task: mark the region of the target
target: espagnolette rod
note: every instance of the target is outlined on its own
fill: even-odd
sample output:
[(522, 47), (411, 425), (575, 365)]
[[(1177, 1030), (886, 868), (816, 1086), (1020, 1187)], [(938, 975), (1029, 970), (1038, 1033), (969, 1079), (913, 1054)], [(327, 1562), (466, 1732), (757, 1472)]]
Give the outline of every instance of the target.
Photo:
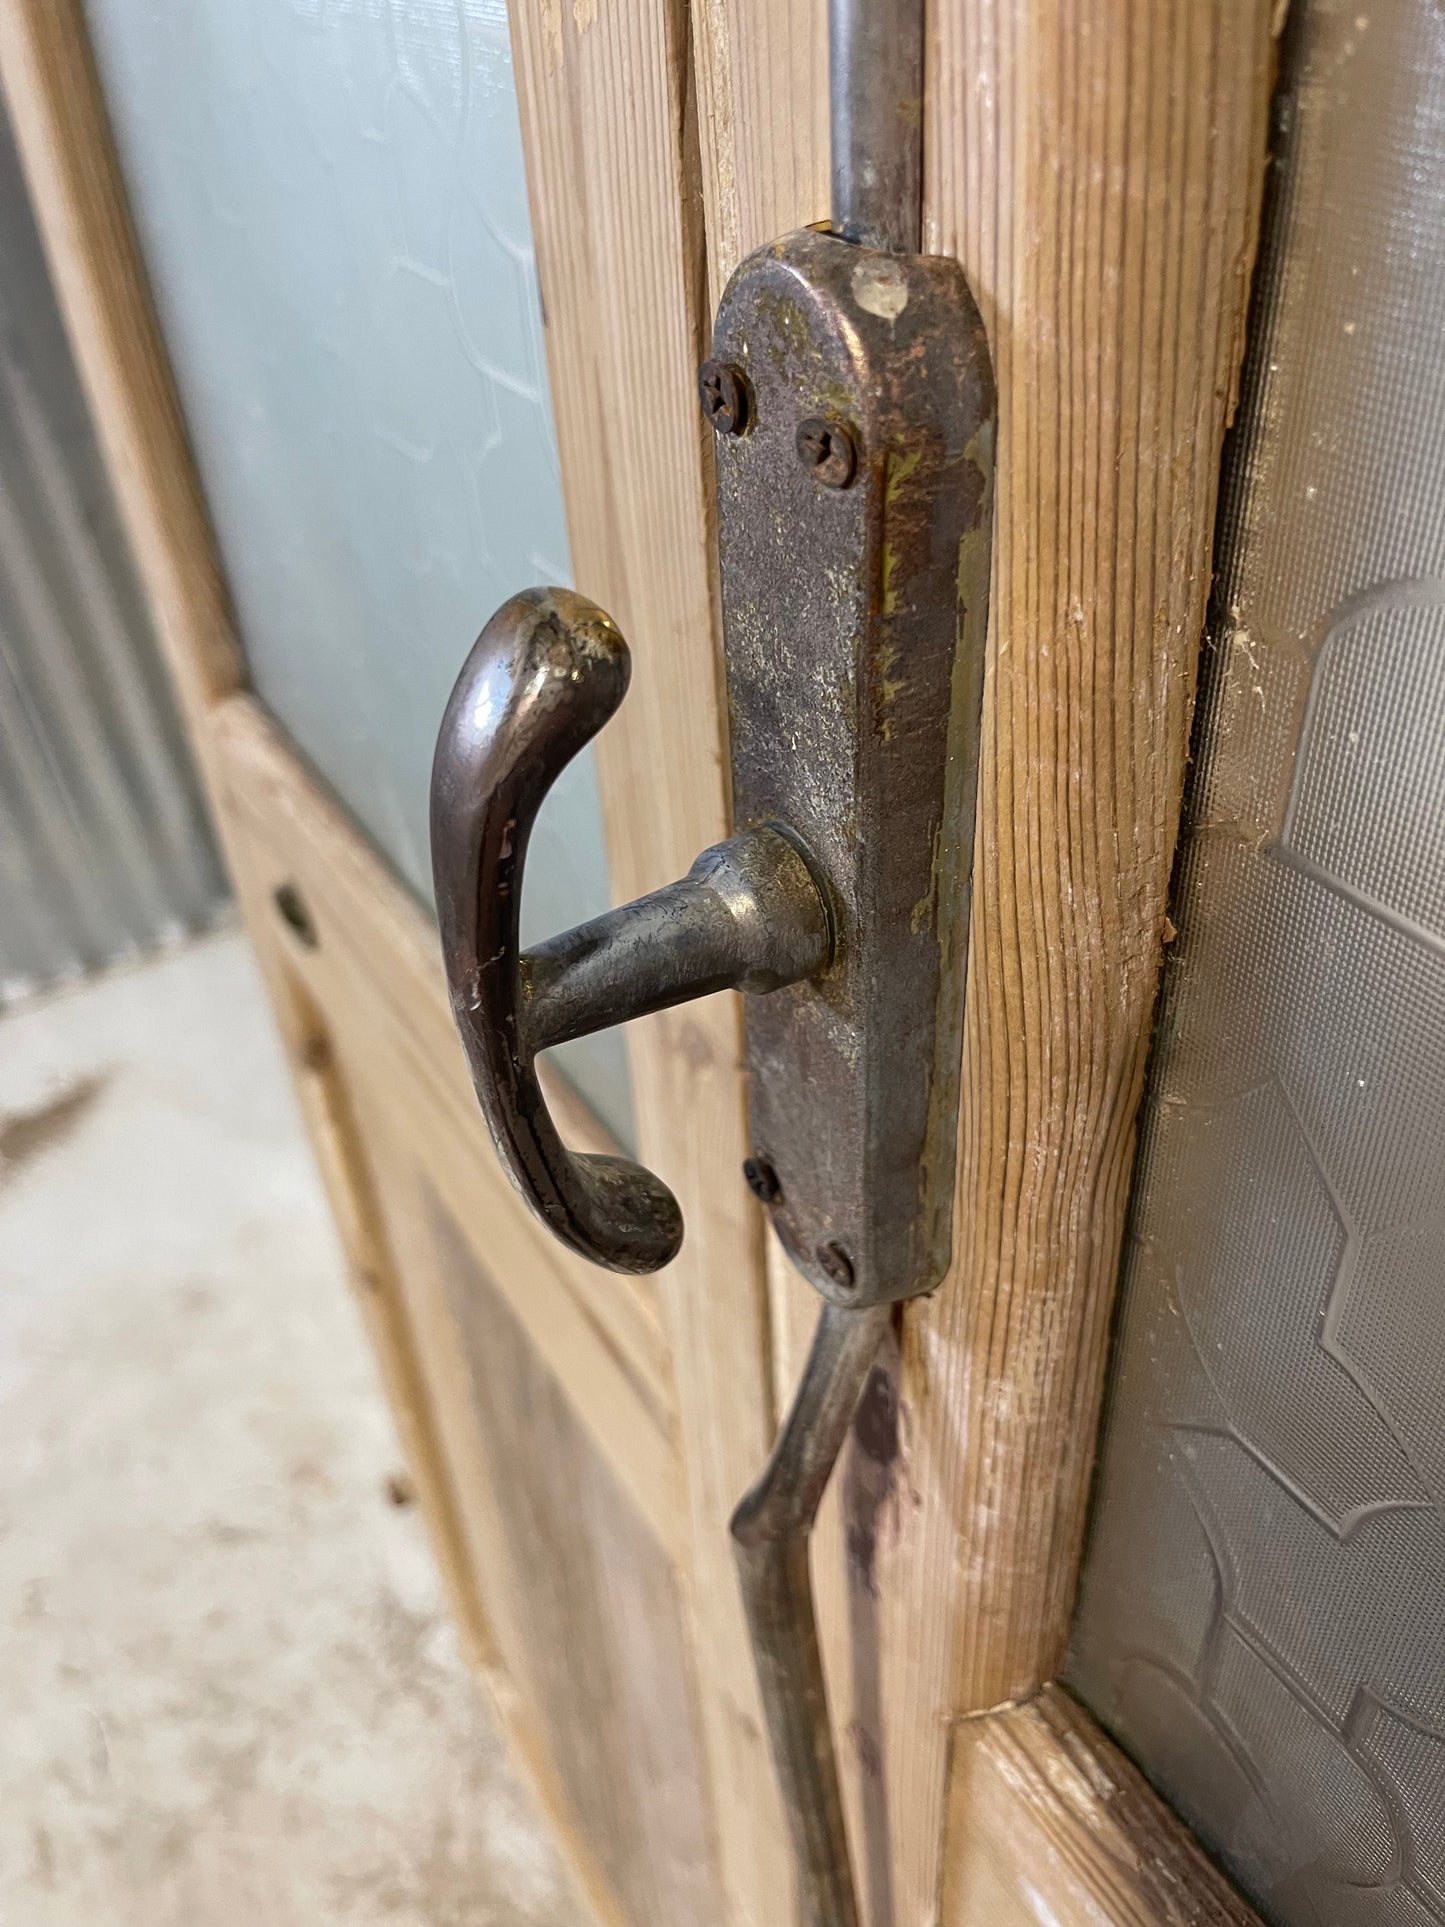
[(491, 617), (461, 671), (439, 733), (431, 797), (436, 897), (453, 1010), (485, 1118), (505, 1169), (540, 1220), (578, 1254), (623, 1273), (653, 1272), (674, 1259), (683, 1238), (682, 1208), (663, 1178), (626, 1158), (570, 1151), (549, 1114), (535, 1058), (560, 1042), (728, 988), (743, 992), (750, 1154), (742, 1172), (786, 1253), (823, 1300), (810, 1354), (770, 1459), (732, 1518), (733, 1544), (797, 1885), (774, 1916), (807, 1927), (859, 1927), (860, 1913), (809, 1575), (810, 1531), (897, 1305), (944, 1283), (951, 1261), (967, 949), (990, 564), (996, 395), (984, 326), (957, 261), (921, 252), (924, 0), (829, 0), (833, 232), (806, 229), (761, 247), (737, 267), (721, 299), (698, 393), (715, 441), (719, 577), (731, 736), (733, 835), (703, 852), (677, 882), (525, 950), (518, 915), (529, 835), (550, 786), (623, 703), (631, 670), (628, 648), (606, 612), (569, 589), (530, 589)]
[(829, 38), (831, 133), (831, 223), (834, 232), (851, 241), (898, 254), (921, 252), (923, 127), (924, 0), (829, 0)]

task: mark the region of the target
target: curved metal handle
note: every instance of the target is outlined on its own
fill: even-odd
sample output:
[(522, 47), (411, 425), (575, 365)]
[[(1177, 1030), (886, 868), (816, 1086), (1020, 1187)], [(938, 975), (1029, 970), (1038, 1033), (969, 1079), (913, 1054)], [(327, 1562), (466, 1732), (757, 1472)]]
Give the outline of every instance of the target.
[(781, 829), (763, 825), (704, 852), (685, 878), (523, 954), (519, 940), (519, 912), (527, 845), (538, 810), (557, 775), (617, 710), (629, 686), (630, 652), (612, 620), (588, 599), (564, 589), (533, 589), (509, 600), (488, 622), (463, 667), (444, 714), (432, 770), (431, 831), (436, 897), (452, 1007), (490, 1133), (513, 1182), (544, 1223), (569, 1246), (598, 1263), (627, 1273), (656, 1270), (676, 1255), (683, 1233), (681, 1210), (669, 1188), (648, 1169), (620, 1157), (572, 1154), (561, 1144), (535, 1074), (535, 1055), (553, 1045), (725, 987), (767, 992), (826, 968), (833, 947), (826, 899), (798, 845)]

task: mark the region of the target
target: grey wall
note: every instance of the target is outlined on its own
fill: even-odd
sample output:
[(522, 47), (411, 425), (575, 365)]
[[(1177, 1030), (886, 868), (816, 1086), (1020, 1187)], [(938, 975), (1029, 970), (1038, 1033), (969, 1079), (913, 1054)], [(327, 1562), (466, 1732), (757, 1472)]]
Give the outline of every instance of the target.
[(0, 111), (0, 1004), (209, 923), (225, 900), (225, 888), (170, 695), (142, 604), (64, 337), (8, 127)]
[(1277, 166), (1259, 271), (1246, 394), (1228, 464), (1219, 576), (1161, 1022), (1152, 1066), (1099, 1481), (1069, 1679), (1274, 1920), (1288, 1927), (1416, 1927), (1445, 1920), (1445, 210), (1445, 11), (1432, 0), (1296, 0), (1287, 50)]

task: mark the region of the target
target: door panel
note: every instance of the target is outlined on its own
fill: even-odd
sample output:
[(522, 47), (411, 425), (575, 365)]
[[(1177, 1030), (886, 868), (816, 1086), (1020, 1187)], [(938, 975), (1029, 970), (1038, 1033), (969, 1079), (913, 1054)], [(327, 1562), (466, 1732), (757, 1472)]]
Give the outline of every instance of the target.
[[(675, 0), (629, 0), (598, 7), (514, 5), (511, 15), (567, 515), (576, 580), (616, 619), (634, 652), (629, 697), (596, 744), (614, 887), (621, 899), (673, 880), (729, 829), (726, 754), (710, 534), (711, 451), (698, 405), (695, 374), (711, 319), (707, 298), (708, 245), (699, 190), (695, 31), (704, 14)], [(686, 1473), (691, 1551), (687, 1580), (723, 1885), (731, 1919), (770, 1927), (791, 1876), (725, 1521), (773, 1442), (763, 1231), (755, 1201), (732, 1176), (748, 1153), (738, 1006), (732, 996), (708, 999), (634, 1024), (630, 1044), (641, 1158), (678, 1196), (688, 1230), (680, 1255), (656, 1280), (671, 1352)], [(801, 18), (814, 22), (815, 0), (803, 0)], [(758, 26), (778, 8), (755, 8)], [(758, 112), (773, 126), (771, 98)]]
[[(569, 561), (506, 19), (497, 5), (300, 8), (281, 1), (87, 0), (87, 18), (149, 274), (232, 596), (251, 685), (412, 888), (431, 901), (426, 794), (437, 723), (457, 669), (486, 614), (533, 581), (569, 583)], [(606, 910), (610, 900), (595, 768), (585, 752), (555, 786), (536, 829), (525, 912), (529, 941)], [(623, 1040), (611, 1034), (564, 1047), (557, 1057), (615, 1135), (631, 1140), (631, 1107)]]
[(1100, 1486), (1069, 1675), (1077, 1688), (1279, 1923), (1445, 1921), (1445, 1335), (1445, 1136), (1445, 454), (1445, 262), (1445, 18), (1424, 0), (1396, 0), (1365, 17), (1310, 0), (1295, 8), (1244, 410), (1230, 458), (1221, 570), (1174, 917), (1178, 925), (1151, 1073)]
[[(620, 1920), (619, 1903), (575, 1824), (528, 1694), (484, 1663), (491, 1648), (479, 1602), (486, 1559), (477, 1532), (490, 1479), (456, 1324), (427, 1264), (406, 1170), (419, 1166), (440, 1193), (676, 1572), (701, 1719), (710, 1843), (735, 1918), (769, 1921), (788, 1880), (783, 1836), (723, 1521), (765, 1453), (771, 1434), (760, 1220), (744, 1187), (719, 1182), (746, 1154), (735, 1010), (729, 1000), (636, 1027), (640, 1149), (679, 1195), (690, 1227), (686, 1254), (649, 1289), (568, 1260), (529, 1219), (490, 1154), (449, 1020), (434, 930), (249, 696), (219, 564), (128, 223), (82, 18), (73, 0), (2, 0), (0, 62), (73, 338), (245, 911), (292, 1047), (322, 1160), (352, 1174), (334, 1187), (340, 1213), (363, 1228), (354, 1264), (469, 1642), (599, 1912)], [(694, 358), (702, 327), (701, 233), (695, 219), (684, 16), (630, 3), (605, 14), (563, 18), (524, 9), (516, 25), (552, 374), (575, 566), (622, 621), (634, 648), (633, 692), (600, 774), (616, 890), (627, 895), (678, 874), (727, 828)], [(356, 1155), (336, 1158), (323, 1092), (341, 1083)], [(554, 1090), (552, 1106), (571, 1142), (597, 1146), (596, 1126)], [(310, 1037), (294, 1014), (298, 979), (323, 1030)], [(309, 1068), (315, 1048), (336, 1071)]]
[(687, 1920), (708, 1927), (719, 1920), (689, 1673), (676, 1581), (668, 1559), (624, 1488), (595, 1449), (561, 1383), (542, 1363), (526, 1332), (443, 1204), (423, 1187), (433, 1253), (467, 1360), (498, 1518), (505, 1571), (487, 1570), (487, 1589), (511, 1592), (512, 1673), (534, 1712), (570, 1807), (629, 1919), (660, 1927)]
[[(237, 877), (278, 1005), (363, 1307), (378, 1337), (391, 1391), (472, 1654), (581, 1881), (604, 1920), (719, 1919), (709, 1804), (698, 1752), (694, 1673), (677, 1573), (688, 1546), (670, 1372), (646, 1283), (609, 1277), (619, 1296), (590, 1291), (590, 1270), (550, 1248), (516, 1207), (504, 1180), (478, 1185), (484, 1142), (436, 978), (406, 987), (395, 969), (414, 937), (428, 937), (420, 912), (331, 800), (302, 772), (259, 707), (242, 697), (216, 716), (216, 735), (240, 851)], [(438, 1064), (459, 1075), (465, 1103), (449, 1098)], [(283, 918), (274, 901), (284, 883), (293, 915)], [(424, 1014), (431, 1002), (445, 1050)]]
[[(1025, 1775), (986, 1802), (962, 1745), (990, 1694), (1037, 1692), (1055, 1660), (1072, 1576), (1139, 1063), (1156, 965), (1212, 502), (1252, 240), (1269, 57), (1267, 0), (1183, 10), (1166, 0), (1024, 0), (1002, 20), (992, 0), (942, 0), (930, 8), (929, 234), (963, 257), (989, 317), (1003, 400), (998, 533), (956, 1272), (943, 1291), (901, 1317), (895, 1420), (842, 1467), (816, 1568), (870, 1927), (915, 1927), (955, 1904), (943, 1873), (973, 1814), (1033, 1821)], [(698, 1839), (714, 1848), (722, 1919), (770, 1927), (786, 1912), (788, 1862), (723, 1522), (771, 1443), (774, 1362), (760, 1216), (733, 1173), (747, 1150), (736, 1006), (725, 998), (639, 1024), (631, 1050), (640, 1152), (679, 1194), (689, 1227), (682, 1257), (646, 1289), (559, 1256), (527, 1219), (488, 1152), (449, 1025), (431, 926), (250, 696), (127, 228), (73, 0), (0, 0), (0, 45), (90, 386), (253, 930), (353, 1244), (357, 1270), (470, 1645), (600, 1912), (614, 1922), (654, 1905), (651, 1882), (694, 1880)], [(596, 758), (616, 896), (674, 878), (728, 827), (710, 536), (711, 456), (693, 385), (714, 291), (744, 251), (825, 212), (826, 140), (820, 0), (628, 0), (570, 7), (512, 9), (518, 92), (573, 569), (633, 643), (634, 687)], [(681, 1843), (664, 1870), (558, 1729), (550, 1657), (510, 1595), (541, 1598), (540, 1551), (498, 1503), (515, 1450), (472, 1311), (498, 1300), (553, 1450), (585, 1457), (588, 1512), (619, 1532), (638, 1597), (660, 1616), (671, 1703), (697, 1707), (698, 1798), (675, 1750), (656, 1822)], [(1172, 1818), (1136, 1786), (1137, 1848), (1176, 1869), (1187, 1919), (1223, 1919)], [(1109, 1781), (1097, 1734), (1085, 1718), (1033, 1742), (1043, 1781)], [(640, 1649), (611, 1634), (599, 1664), (619, 1682), (606, 1745), (659, 1745), (631, 1685)], [(1096, 1816), (1067, 1835), (1082, 1877), (1050, 1888), (1062, 1927), (1099, 1919)], [(546, 1498), (575, 1575), (601, 1543)], [(792, 1290), (778, 1275), (775, 1333), (796, 1358)], [(1032, 1905), (1028, 1856), (999, 1878), (1017, 1912)], [(987, 1722), (1006, 1737), (1031, 1710), (1018, 1706)], [(599, 1836), (617, 1826), (632, 1843), (619, 1860)]]

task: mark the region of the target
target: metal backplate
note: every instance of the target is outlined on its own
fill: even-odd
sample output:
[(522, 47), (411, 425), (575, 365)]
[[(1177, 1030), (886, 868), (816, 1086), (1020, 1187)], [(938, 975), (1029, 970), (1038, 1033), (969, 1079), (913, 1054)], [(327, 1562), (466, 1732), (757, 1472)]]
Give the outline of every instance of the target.
[(742, 431), (717, 438), (719, 535), (736, 828), (776, 821), (798, 837), (829, 888), (837, 927), (834, 965), (822, 978), (746, 1002), (752, 1141), (781, 1237), (800, 1269), (828, 1300), (855, 1306), (898, 1300), (937, 1285), (949, 1262), (968, 906), (990, 543), (994, 392), (984, 331), (959, 267), (951, 259), (883, 254), (810, 230), (757, 252), (738, 269), (720, 304), (712, 353), (746, 380)]

